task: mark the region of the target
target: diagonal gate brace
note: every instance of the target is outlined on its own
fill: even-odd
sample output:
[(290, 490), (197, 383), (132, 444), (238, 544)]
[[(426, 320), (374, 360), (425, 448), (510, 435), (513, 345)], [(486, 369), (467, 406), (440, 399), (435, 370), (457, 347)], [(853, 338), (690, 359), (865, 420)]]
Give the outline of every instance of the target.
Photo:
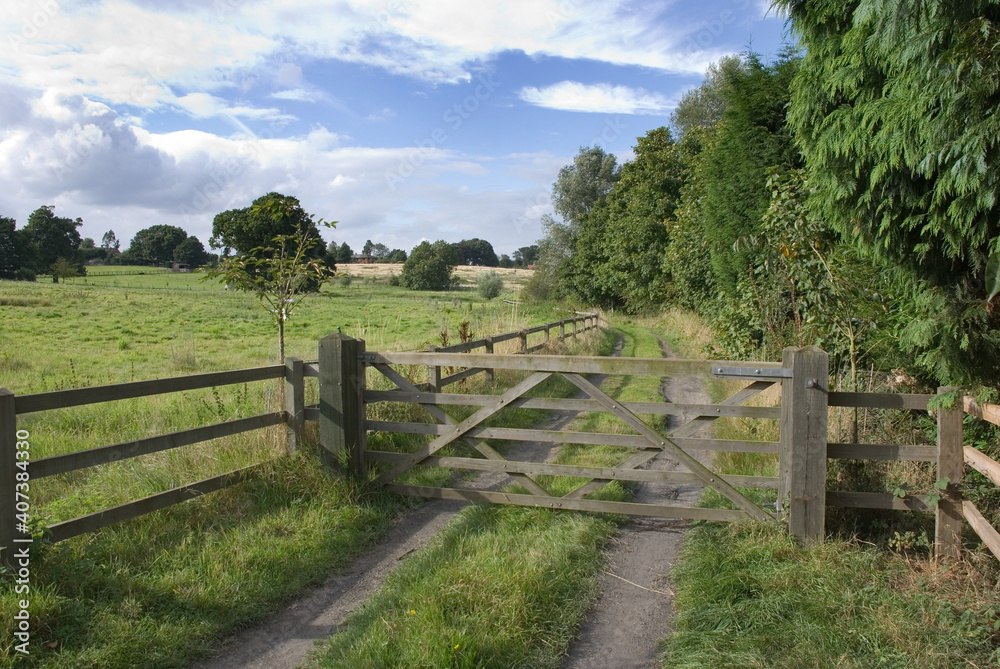
[[(757, 381), (718, 404), (724, 406), (739, 406), (758, 394), (771, 387), (775, 383), (772, 381)], [(718, 416), (708, 415), (704, 415), (695, 417), (671, 432), (669, 436), (678, 437), (688, 437), (704, 425), (717, 420)], [(656, 457), (660, 451), (656, 450), (653, 451), (640, 451), (622, 462), (618, 467), (628, 469), (637, 468)], [(564, 496), (571, 499), (582, 499), (588, 494), (599, 489), (610, 481), (606, 479), (597, 479), (583, 485)]]
[(596, 386), (579, 374), (564, 372), (563, 376), (631, 427), (636, 430), (655, 447), (668, 452), (706, 484), (714, 488), (729, 499), (743, 511), (755, 519), (762, 522), (775, 521), (774, 517), (767, 513), (756, 504), (675, 444), (671, 439), (655, 431), (633, 413), (608, 396)]
[(502, 409), (521, 396), (550, 377), (552, 372), (536, 372), (458, 424), (448, 433), (440, 436), (428, 444), (399, 462), (389, 470), (375, 479), (375, 484), (385, 484), (390, 482), (405, 471), (457, 439), (461, 438), (463, 434)]
[[(377, 363), (373, 366), (400, 389), (411, 392), (420, 392), (419, 388), (386, 363)], [(521, 484), (532, 494), (548, 496), (548, 492), (527, 475), (523, 474), (508, 474), (511, 478)], [(457, 425), (458, 421), (437, 405), (420, 403), (420, 406), (426, 410), (436, 419), (440, 422), (447, 425)], [(477, 439), (469, 439), (476, 450), (489, 460), (507, 460), (503, 456), (483, 440)]]

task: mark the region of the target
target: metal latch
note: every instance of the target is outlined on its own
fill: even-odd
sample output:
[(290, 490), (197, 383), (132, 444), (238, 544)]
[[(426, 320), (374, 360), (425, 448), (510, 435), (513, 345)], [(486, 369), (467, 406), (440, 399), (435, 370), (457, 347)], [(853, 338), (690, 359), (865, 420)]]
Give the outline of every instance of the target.
[(712, 373), (714, 377), (736, 379), (749, 379), (776, 380), (788, 378), (792, 378), (792, 370), (788, 368), (748, 367), (724, 366), (712, 366)]

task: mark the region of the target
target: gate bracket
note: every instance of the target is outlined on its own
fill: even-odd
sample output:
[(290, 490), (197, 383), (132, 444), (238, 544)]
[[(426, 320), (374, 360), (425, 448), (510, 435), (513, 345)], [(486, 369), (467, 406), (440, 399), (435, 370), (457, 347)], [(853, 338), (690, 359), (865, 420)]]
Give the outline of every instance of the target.
[(748, 367), (724, 366), (716, 366), (712, 365), (712, 377), (720, 378), (733, 379), (778, 380), (792, 377), (792, 370), (788, 368)]

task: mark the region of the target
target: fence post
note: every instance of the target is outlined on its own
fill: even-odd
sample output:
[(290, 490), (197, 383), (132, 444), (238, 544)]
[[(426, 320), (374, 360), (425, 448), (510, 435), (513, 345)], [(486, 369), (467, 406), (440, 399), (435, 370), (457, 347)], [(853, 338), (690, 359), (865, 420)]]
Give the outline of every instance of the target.
[(565, 330), (565, 319), (563, 319), (559, 321), (560, 333), (559, 338), (564, 341), (566, 335)]
[(545, 324), (544, 335), (544, 345), (548, 345), (550, 341), (550, 328), (549, 324)]
[(15, 530), (15, 506), (16, 474), (19, 470), (15, 467), (17, 434), (14, 393), (4, 388), (0, 388), (0, 471), (3, 475), (0, 479), (0, 551), (0, 563), (13, 568), (14, 541), (19, 535)]
[(782, 357), (783, 367), (792, 370), (792, 376), (782, 382), (779, 459), (779, 504), (787, 504), (789, 532), (800, 542), (822, 541), (825, 536), (825, 506), (827, 455), (827, 427), (829, 371), (827, 353), (815, 346), (800, 347), (784, 348)]
[[(430, 390), (435, 393), (440, 392), (442, 375), (440, 366), (428, 366), (428, 374)], [(432, 353), (438, 350), (439, 347), (430, 344), (428, 351)]]
[(286, 449), (288, 454), (292, 454), (300, 447), (304, 437), (304, 410), (305, 406), (304, 391), (304, 369), (302, 360), (295, 357), (287, 357), (285, 362), (286, 366), (285, 375), (285, 410), (288, 415), (288, 421), (286, 425)]
[[(494, 354), (494, 344), (492, 336), (487, 336), (484, 338), (486, 354)], [(485, 371), (488, 383), (492, 384), (494, 380), (494, 368), (487, 368)]]
[(363, 340), (356, 340), (338, 333), (322, 338), (319, 343), (320, 400), (320, 433), (321, 455), (325, 463), (333, 467), (347, 467), (353, 474), (365, 475), (364, 452), (366, 445), (364, 390), (365, 386), (365, 369), (360, 356), (365, 349)]
[[(950, 409), (937, 409), (937, 456), (937, 480), (948, 478), (949, 483), (936, 508), (935, 542), (935, 553), (938, 558), (959, 558), (961, 554), (963, 513), (960, 488), (964, 474), (963, 418), (964, 410), (961, 399)], [(954, 391), (959, 389), (952, 387), (938, 387), (938, 394)]]
[(527, 353), (527, 332), (523, 329), (518, 332), (518, 334), (520, 345), (520, 353)]

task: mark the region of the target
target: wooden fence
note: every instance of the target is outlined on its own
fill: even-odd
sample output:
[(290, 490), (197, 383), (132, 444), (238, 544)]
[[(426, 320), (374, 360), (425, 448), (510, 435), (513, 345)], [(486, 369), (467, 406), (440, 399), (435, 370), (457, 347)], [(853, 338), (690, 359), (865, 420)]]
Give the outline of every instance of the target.
[[(287, 452), (295, 451), (302, 438), (305, 420), (319, 420), (319, 407), (305, 407), (305, 378), (320, 377), (319, 366), (290, 356), (285, 364), (161, 379), (33, 394), (18, 395), (0, 387), (0, 502), (0, 561), (8, 561), (16, 544), (31, 540), (26, 531), (31, 523), (21, 523), (18, 517), (27, 506), (27, 492), (34, 480), (283, 424), (286, 428)], [(284, 378), (284, 410), (66, 454), (29, 461), (23, 468), (18, 466), (18, 444), (24, 442), (17, 428), (17, 415), (184, 391)], [(178, 487), (108, 509), (46, 527), (45, 537), (54, 543), (179, 503), (200, 495), (237, 484), (256, 474), (265, 463), (257, 464)], [(520, 337), (523, 343), (527, 334), (544, 331), (547, 342), (549, 329), (560, 328), (560, 337), (567, 336), (566, 327), (571, 326), (570, 336), (578, 331), (578, 322), (586, 329), (597, 326), (597, 316), (587, 315), (492, 337), (494, 342)], [(467, 347), (478, 342), (469, 342), (452, 348)]]
[[(526, 329), (519, 330), (443, 347), (430, 346), (430, 352), (445, 353), (464, 353), (482, 349), (488, 354), (494, 354), (494, 345), (516, 339), (519, 343), (518, 352), (522, 354), (529, 354), (543, 349), (551, 342), (551, 331), (558, 328), (560, 340), (594, 328), (599, 327), (599, 316), (595, 314), (586, 314), (572, 318), (552, 322)], [(442, 377), (442, 366), (433, 365), (428, 368), (429, 382), (428, 389), (438, 391), (447, 386), (480, 373), (485, 373), (488, 379), (492, 380), (494, 371), (492, 367), (472, 368)], [(529, 346), (529, 337), (538, 334), (544, 334), (543, 340)]]
[[(960, 554), (963, 518), (1000, 559), (1000, 535), (960, 492), (966, 463), (1000, 486), (1000, 464), (963, 442), (963, 413), (1000, 425), (1000, 406), (964, 399), (964, 407), (937, 410), (938, 442), (932, 445), (829, 443), (827, 436), (828, 407), (926, 410), (933, 395), (829, 392), (827, 355), (814, 347), (785, 349), (782, 363), (737, 363), (713, 361), (522, 355), (543, 346), (557, 327), (562, 338), (598, 326), (597, 316), (588, 315), (428, 352), (366, 353), (363, 341), (335, 334), (320, 341), (318, 363), (290, 358), (282, 365), (17, 396), (0, 387), (0, 536), (5, 561), (12, 555), (15, 543), (31, 540), (18, 526), (20, 484), (50, 476), (282, 424), (286, 426), (288, 452), (298, 447), (306, 420), (319, 421), (321, 450), (328, 464), (366, 473), (369, 462), (389, 462), (391, 471), (421, 463), (477, 470), (507, 471), (531, 491), (530, 475), (543, 474), (586, 477), (594, 480), (562, 498), (485, 493), (458, 496), (489, 501), (515, 500), (532, 506), (607, 511), (602, 502), (583, 498), (611, 480), (697, 482), (716, 488), (735, 503), (741, 510), (657, 511), (652, 514), (725, 519), (745, 515), (767, 519), (773, 515), (749, 506), (735, 487), (777, 488), (792, 534), (803, 540), (823, 540), (826, 507), (866, 508), (934, 512), (936, 519), (935, 544), (938, 555), (952, 557)], [(17, 416), (42, 411), (270, 379), (284, 379), (285, 410), (31, 461), (25, 472), (19, 466)], [(617, 404), (581, 376), (593, 373), (666, 376), (701, 374), (749, 381), (748, 387), (715, 405), (672, 405), (655, 402)], [(935, 463), (937, 478), (950, 480), (936, 506), (926, 496), (826, 490), (827, 459), (896, 460)], [(245, 481), (264, 465), (260, 463), (50, 526), (45, 535), (54, 543)], [(640, 451), (614, 468), (586, 468), (506, 461), (482, 440), (488, 438), (636, 446)], [(635, 435), (600, 435), (481, 426), (482, 420), (505, 406), (612, 412), (637, 431)], [(588, 394), (588, 399), (525, 398), (523, 383), (498, 397), (441, 393), (442, 388), (462, 378), (499, 368), (534, 373), (530, 386), (538, 383), (537, 373), (562, 374)], [(778, 454), (779, 477), (724, 477), (710, 471), (686, 455), (686, 448)], [(779, 419), (779, 442), (744, 442), (691, 438), (692, 430), (723, 415)], [(416, 456), (367, 451), (367, 431), (386, 429), (435, 435), (432, 445)], [(438, 424), (381, 424), (366, 417), (366, 405), (382, 401), (413, 402), (426, 408)], [(430, 383), (416, 386), (394, 370), (392, 364), (466, 369), (442, 378), (439, 370)], [(636, 414), (674, 414), (694, 412), (695, 419), (665, 435), (638, 420)], [(438, 458), (434, 452), (457, 438), (470, 439), (484, 459)], [(650, 472), (636, 469), (665, 449), (683, 462), (688, 472)], [(740, 406), (778, 381), (782, 386), (779, 407)], [(396, 384), (396, 391), (368, 391), (365, 367), (370, 365)], [(473, 418), (458, 422), (440, 407), (451, 404), (479, 406)], [(319, 405), (305, 407), (305, 378), (319, 378)], [(492, 342), (520, 339), (518, 354), (492, 354)], [(543, 332), (545, 340), (529, 347), (527, 336)], [(650, 509), (630, 508), (623, 512), (642, 513)], [(382, 474), (379, 481), (389, 483), (393, 477)]]

